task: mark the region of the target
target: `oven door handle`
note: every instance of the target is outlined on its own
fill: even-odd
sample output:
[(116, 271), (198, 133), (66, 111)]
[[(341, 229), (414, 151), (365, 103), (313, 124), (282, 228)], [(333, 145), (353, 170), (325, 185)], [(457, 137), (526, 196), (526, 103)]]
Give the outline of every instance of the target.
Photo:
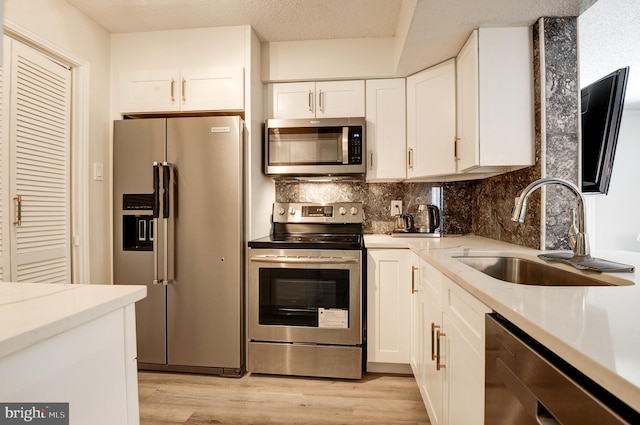
[(359, 262), (358, 258), (348, 257), (288, 257), (282, 256), (260, 255), (255, 255), (250, 258), (251, 261), (259, 262), (274, 263), (314, 264), (336, 264), (357, 263)]

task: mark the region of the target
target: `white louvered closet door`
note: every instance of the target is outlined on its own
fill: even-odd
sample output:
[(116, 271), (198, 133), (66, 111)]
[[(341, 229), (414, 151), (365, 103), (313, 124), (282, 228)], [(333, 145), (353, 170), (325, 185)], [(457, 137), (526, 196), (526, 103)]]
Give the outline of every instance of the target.
[[(5, 84), (10, 84), (10, 97), (4, 99), (5, 104), (4, 111), (8, 108), (9, 120), (8, 138), (9, 150), (9, 162), (3, 161), (3, 166), (8, 166), (9, 184), (10, 191), (8, 208), (2, 210), (3, 216), (10, 213), (10, 262), (11, 273), (10, 280), (22, 282), (39, 282), (70, 283), (70, 109), (71, 71), (48, 58), (44, 54), (12, 39), (10, 65), (5, 61)], [(3, 253), (7, 253), (7, 241), (3, 238)], [(4, 280), (8, 280), (5, 269)]]
[(9, 199), (9, 181), (8, 170), (9, 146), (7, 142), (8, 138), (8, 114), (7, 103), (4, 99), (9, 99), (9, 84), (5, 84), (4, 75), (10, 73), (4, 71), (10, 58), (9, 50), (10, 48), (10, 41), (8, 37), (3, 37), (3, 62), (4, 66), (0, 67), (0, 118), (0, 159), (0, 281), (10, 281), (10, 265), (9, 244), (10, 238), (7, 233), (10, 228), (10, 212), (8, 211)]

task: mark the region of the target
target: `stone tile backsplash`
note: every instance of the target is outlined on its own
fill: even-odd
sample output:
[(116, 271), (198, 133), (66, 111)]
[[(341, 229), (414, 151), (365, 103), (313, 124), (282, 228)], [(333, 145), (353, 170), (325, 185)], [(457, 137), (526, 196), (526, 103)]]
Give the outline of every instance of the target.
[(341, 181), (325, 183), (290, 181), (276, 181), (276, 201), (281, 202), (362, 202), (364, 211), (364, 232), (368, 234), (383, 234), (392, 232), (396, 221), (391, 215), (390, 206), (392, 200), (401, 200), (403, 204), (403, 211), (416, 216), (419, 204), (432, 204), (439, 208), (441, 216), (441, 224), (439, 230), (444, 234), (467, 234), (472, 232), (472, 216), (473, 198), (477, 182), (434, 183), (367, 183), (363, 181)]

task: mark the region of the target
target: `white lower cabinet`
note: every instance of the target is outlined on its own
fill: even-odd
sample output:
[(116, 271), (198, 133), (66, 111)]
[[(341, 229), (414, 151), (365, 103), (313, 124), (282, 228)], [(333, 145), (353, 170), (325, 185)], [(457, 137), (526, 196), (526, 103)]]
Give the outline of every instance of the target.
[(412, 294), (412, 327), (411, 366), (432, 424), (471, 425), (484, 423), (484, 380), (485, 314), (491, 310), (425, 261), (420, 259), (420, 277), (416, 292)]
[(374, 372), (409, 372), (410, 353), (411, 291), (413, 269), (418, 269), (411, 264), (413, 253), (407, 249), (368, 249), (367, 262), (367, 370)]

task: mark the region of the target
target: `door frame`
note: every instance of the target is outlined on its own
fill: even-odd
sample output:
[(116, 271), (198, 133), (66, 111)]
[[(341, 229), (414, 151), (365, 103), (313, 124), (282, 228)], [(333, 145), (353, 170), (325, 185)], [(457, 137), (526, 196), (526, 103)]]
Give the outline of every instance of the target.
[(4, 23), (4, 34), (41, 51), (62, 64), (71, 68), (72, 77), (71, 114), (71, 135), (70, 158), (71, 169), (70, 184), (70, 199), (71, 233), (69, 238), (71, 261), (71, 275), (72, 283), (90, 283), (89, 218), (89, 149), (85, 141), (89, 140), (90, 92), (90, 63), (74, 55), (43, 38), (17, 23), (5, 18)]

